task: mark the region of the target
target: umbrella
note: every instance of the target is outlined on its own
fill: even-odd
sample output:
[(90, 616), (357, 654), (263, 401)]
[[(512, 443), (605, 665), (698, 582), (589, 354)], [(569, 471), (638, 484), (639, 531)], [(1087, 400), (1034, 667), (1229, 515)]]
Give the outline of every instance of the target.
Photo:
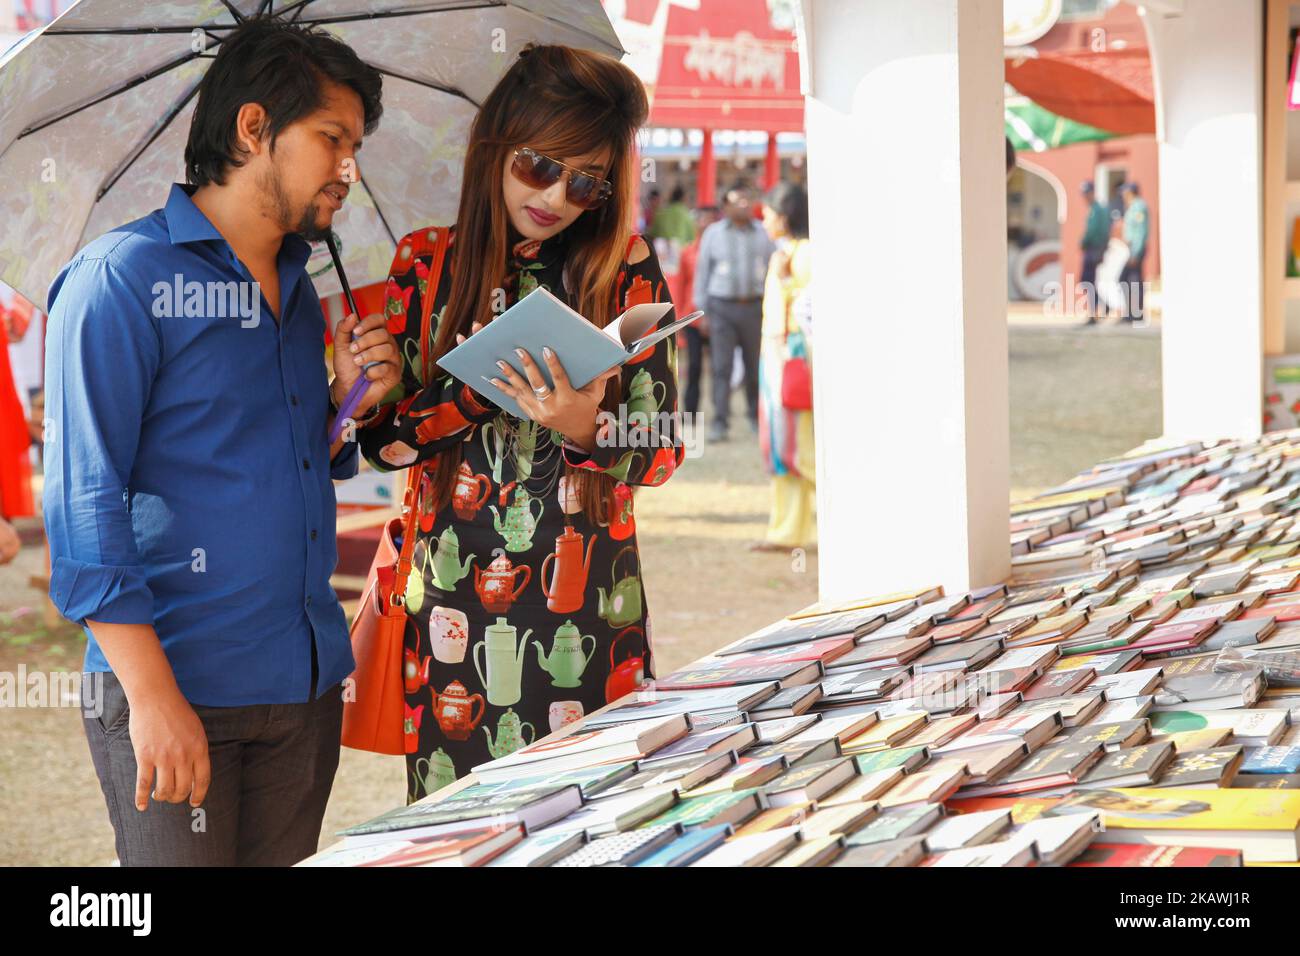
[[(60, 268), (90, 239), (164, 205), (172, 182), (184, 182), (183, 155), (198, 84), (225, 36), (251, 14), (274, 13), (303, 24), (317, 24), (350, 45), (384, 77), (384, 113), (379, 129), (367, 138), (358, 181), (333, 223), (344, 267), (355, 286), (383, 280), (401, 236), (424, 225), (451, 223), (456, 215), (465, 145), (478, 106), (527, 42), (567, 44), (621, 57), (624, 52), (598, 0), (172, 0), (143, 4), (135, 0), (84, 0), (0, 58), (0, 218), (0, 279), (40, 306)], [(339, 291), (340, 282), (323, 243), (309, 265), (320, 296)]]

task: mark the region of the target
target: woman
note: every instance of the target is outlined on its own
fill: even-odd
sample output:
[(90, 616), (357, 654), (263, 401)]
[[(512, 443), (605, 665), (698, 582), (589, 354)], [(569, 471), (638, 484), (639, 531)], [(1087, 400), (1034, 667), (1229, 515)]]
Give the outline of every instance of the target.
[(754, 546), (755, 550), (787, 551), (808, 546), (815, 539), (815, 463), (812, 408), (787, 408), (782, 394), (792, 383), (784, 380), (796, 370), (787, 364), (792, 359), (810, 362), (806, 323), (799, 320), (808, 313), (811, 259), (808, 235), (808, 208), (806, 192), (797, 185), (781, 182), (764, 202), (763, 225), (777, 247), (768, 268), (763, 303), (762, 339), (759, 368), (759, 436), (765, 466), (773, 478), (772, 510), (765, 539)]
[[(420, 496), (421, 518), (407, 598), (406, 655), (408, 798), (413, 800), (623, 695), (652, 674), (649, 630), (632, 511), (632, 486), (663, 484), (684, 458), (677, 420), (676, 354), (670, 336), (641, 358), (574, 390), (555, 355), (522, 356), (490, 381), (517, 400), (532, 420), (516, 418), (433, 365), (429, 381), (422, 380), (419, 333), (438, 231), (424, 228), (401, 240), (388, 283), (388, 324), (405, 356), (402, 397), (358, 431), (364, 454), (381, 470), (429, 462)], [(631, 71), (608, 57), (558, 46), (528, 47), (485, 101), (471, 131), (459, 210), (434, 296), (428, 356), (434, 361), (520, 298), (542, 285), (600, 328), (633, 304), (670, 300), (653, 249), (632, 231), (639, 178), (633, 138), (648, 114), (644, 89)], [(673, 414), (629, 416), (620, 406)], [(556, 387), (547, 388), (539, 369), (548, 365)]]

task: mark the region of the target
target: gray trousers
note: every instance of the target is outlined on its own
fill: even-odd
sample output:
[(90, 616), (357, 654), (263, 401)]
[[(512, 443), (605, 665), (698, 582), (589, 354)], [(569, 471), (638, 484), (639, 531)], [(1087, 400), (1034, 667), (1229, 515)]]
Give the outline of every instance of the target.
[(110, 671), (83, 682), (83, 688), (102, 687), (102, 701), (84, 701), (83, 724), (115, 834), (117, 855), (122, 866), (289, 866), (314, 853), (338, 762), (343, 704), (341, 686), (330, 688), (308, 703), (222, 707), (194, 706), (208, 737), (211, 784), (201, 808), (151, 800), (143, 813), (135, 809), (136, 760), (129, 733), (129, 705), (120, 683)]
[(728, 427), (730, 404), (730, 385), (736, 345), (741, 347), (744, 372), (743, 385), (749, 419), (756, 422), (758, 414), (758, 388), (762, 319), (762, 298), (745, 303), (709, 297), (705, 309), (708, 316), (710, 342), (710, 373), (714, 424), (724, 429)]

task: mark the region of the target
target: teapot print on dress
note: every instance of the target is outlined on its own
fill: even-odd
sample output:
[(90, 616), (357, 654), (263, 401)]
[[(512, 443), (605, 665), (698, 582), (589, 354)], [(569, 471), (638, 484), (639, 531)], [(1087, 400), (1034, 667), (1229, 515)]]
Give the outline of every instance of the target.
[[(485, 628), (483, 641), (475, 645), (474, 656), (475, 668), (487, 691), (487, 702), (495, 706), (506, 706), (518, 703), (521, 698), (521, 678), (528, 637), (532, 632), (531, 628), (516, 640), (516, 627), (509, 625), (505, 617), (498, 617), (495, 624)], [(480, 657), (480, 651), (484, 651), (484, 657)]]
[(452, 499), (453, 510), (457, 517), (464, 521), (472, 521), (486, 502), (491, 492), (492, 484), (485, 474), (474, 474), (466, 461), (461, 462)]
[[(581, 677), (596, 649), (597, 641), (594, 635), (582, 635), (578, 627), (568, 620), (555, 630), (551, 654), (545, 655), (541, 641), (534, 641), (540, 667), (552, 676), (552, 686), (569, 688), (580, 687)], [(584, 655), (582, 648), (584, 641), (592, 640), (591, 650)]]
[(450, 757), (440, 747), (427, 758), (416, 759), (414, 774), (416, 786), (411, 789), (411, 793), (417, 796), (432, 793), (456, 781), (455, 767)]
[[(542, 591), (547, 598), (547, 608), (554, 613), (572, 613), (581, 609), (596, 538), (593, 534), (583, 555), (583, 535), (567, 524), (564, 532), (555, 539), (555, 551), (544, 558), (540, 571)], [(554, 574), (548, 581), (547, 568), (554, 561)]]
[[(667, 397), (667, 385), (664, 381), (654, 380), (646, 369), (639, 369), (629, 383), (629, 397), (627, 403), (627, 420), (630, 425), (649, 427), (653, 424)], [(661, 396), (656, 394), (656, 388), (662, 388), (665, 393)]]
[[(494, 742), (492, 734), (486, 726), (482, 729), (488, 740), (488, 748), (493, 759), (498, 759), (532, 743), (536, 737), (536, 731), (531, 723), (521, 722), (519, 716), (509, 707), (498, 721), (496, 738)], [(526, 740), (523, 731), (526, 727), (529, 732)]]
[(632, 573), (626, 574), (621, 578), (616, 578), (620, 559), (626, 554), (630, 554), (635, 558), (637, 554), (635, 545), (625, 545), (615, 556), (611, 565), (611, 588), (608, 594), (603, 587), (598, 588), (598, 615), (607, 621), (611, 627), (623, 627), (640, 619), (642, 611), (641, 589), (639, 577)]
[(407, 647), (404, 651), (404, 661), (403, 678), (405, 694), (409, 695), (417, 693), (420, 687), (427, 683), (429, 679), (429, 669), (432, 658), (426, 656), (422, 663), (415, 651)]
[(492, 482), (499, 486), (503, 482), (502, 468), (505, 457), (506, 434), (502, 428), (495, 419), (479, 427), (479, 431), (486, 456), (492, 470)]
[[(504, 520), (495, 505), (488, 505), (494, 516), (494, 529), (505, 538), (505, 550), (512, 552), (527, 552), (531, 547), (534, 532), (545, 508), (544, 502), (540, 499), (531, 497), (525, 488), (513, 481), (501, 487), (500, 504), (504, 507), (510, 492), (514, 490), (514, 502), (507, 508)], [(537, 514), (533, 515), (531, 506), (534, 502), (538, 504)]]
[(458, 537), (454, 529), (448, 526), (437, 539), (435, 552), (427, 559), (432, 568), (433, 574), (431, 581), (434, 587), (444, 591), (454, 592), (459, 581), (470, 573), (471, 565), (475, 555), (470, 553), (462, 563), (460, 558)]
[[(516, 567), (506, 555), (504, 549), (498, 548), (492, 552), (496, 556), (486, 571), (475, 568), (475, 589), (485, 610), (491, 613), (504, 614), (508, 612), (515, 601), (527, 586), (531, 578), (531, 567), (525, 564)], [(524, 576), (516, 585), (520, 573)]]
[(464, 659), (467, 651), (469, 630), (468, 618), (464, 611), (435, 605), (430, 612), (428, 630), (434, 659), (442, 663), (461, 663)]
[[(622, 639), (634, 636), (639, 637), (642, 648), (648, 641), (639, 626), (629, 626), (616, 636), (610, 646), (610, 670), (605, 683), (605, 691), (606, 703), (611, 703), (635, 691), (645, 680), (645, 666), (643, 653), (636, 648), (621, 662), (615, 663), (616, 652)], [(625, 649), (636, 646), (629, 642), (624, 642)]]
[(616, 484), (610, 501), (609, 520), (608, 524), (610, 537), (614, 540), (625, 540), (631, 537), (635, 532), (635, 520), (633, 510), (633, 490), (625, 483), (621, 481)]
[[(466, 741), (482, 719), (486, 706), (482, 695), (477, 694), (470, 695), (465, 687), (458, 680), (454, 680), (439, 694), (431, 688), (434, 697), (433, 714), (441, 730), (450, 740)], [(476, 701), (478, 705), (477, 712), (474, 707)]]
[(404, 704), (404, 744), (406, 753), (416, 753), (418, 748), (418, 731), (422, 721), (422, 715), (424, 708), (423, 704), (413, 707), (408, 704)]

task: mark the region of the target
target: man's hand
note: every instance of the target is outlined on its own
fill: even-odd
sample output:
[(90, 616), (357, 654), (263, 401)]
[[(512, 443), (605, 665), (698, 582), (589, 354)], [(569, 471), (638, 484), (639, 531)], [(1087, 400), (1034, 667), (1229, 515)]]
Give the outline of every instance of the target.
[[(506, 380), (492, 377), (489, 381), (515, 400), (526, 414), (541, 426), (557, 430), (589, 451), (593, 451), (596, 432), (596, 415), (605, 392), (606, 382), (620, 373), (618, 366), (600, 374), (581, 389), (574, 389), (557, 356), (548, 347), (543, 354), (555, 386), (553, 390), (549, 389), (538, 366), (526, 351), (518, 350), (519, 360), (527, 376), (526, 380), (508, 363), (498, 363)], [(540, 400), (535, 390), (539, 388), (544, 390)]]
[[(360, 416), (378, 404), (401, 380), (401, 358), (392, 335), (387, 331), (385, 315), (372, 314), (362, 318), (350, 314), (339, 322), (334, 331), (333, 369), (335, 374), (333, 397), (337, 406), (362, 374), (371, 382), (353, 416)], [(373, 362), (382, 363), (363, 372), (363, 366)]]
[(178, 692), (158, 700), (150, 699), (130, 708), (129, 733), (137, 763), (135, 804), (138, 811), (146, 811), (151, 788), (153, 798), (159, 802), (180, 803), (188, 799), (190, 806), (197, 807), (203, 802), (211, 781), (211, 771), (206, 734), (199, 718), (187, 700)]

